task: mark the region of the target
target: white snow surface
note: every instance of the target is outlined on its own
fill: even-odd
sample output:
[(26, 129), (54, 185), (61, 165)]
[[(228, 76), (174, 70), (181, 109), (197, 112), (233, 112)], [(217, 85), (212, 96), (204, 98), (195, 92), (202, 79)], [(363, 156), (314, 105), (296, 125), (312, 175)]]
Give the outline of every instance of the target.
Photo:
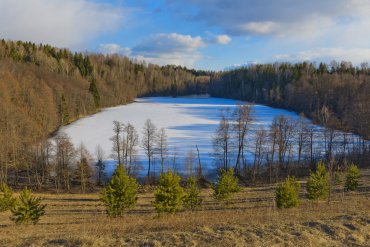
[[(211, 153), (213, 152), (212, 141), (215, 131), (219, 123), (221, 110), (228, 108), (232, 111), (240, 101), (228, 99), (208, 97), (192, 97), (151, 97), (139, 98), (130, 104), (105, 109), (101, 112), (81, 119), (67, 126), (62, 127), (58, 132), (64, 132), (71, 137), (72, 142), (77, 148), (82, 142), (90, 153), (94, 154), (97, 146), (100, 145), (103, 149), (108, 161), (112, 152), (112, 142), (110, 138), (113, 134), (113, 121), (116, 120), (126, 124), (129, 123), (135, 127), (139, 135), (139, 142), (141, 142), (143, 124), (149, 118), (158, 129), (165, 128), (168, 138), (169, 154), (170, 158), (175, 152), (178, 159), (179, 165), (179, 170), (182, 170), (181, 165), (181, 159), (185, 158), (190, 149), (196, 153), (195, 145), (198, 145), (203, 166), (205, 169), (214, 167), (213, 161)], [(297, 113), (261, 105), (254, 105), (253, 115), (254, 119), (249, 135), (253, 136), (255, 127), (262, 125), (267, 129), (275, 116), (283, 115), (298, 119)], [(139, 158), (145, 171), (147, 161), (142, 148), (137, 146)], [(157, 159), (156, 170), (160, 166)]]

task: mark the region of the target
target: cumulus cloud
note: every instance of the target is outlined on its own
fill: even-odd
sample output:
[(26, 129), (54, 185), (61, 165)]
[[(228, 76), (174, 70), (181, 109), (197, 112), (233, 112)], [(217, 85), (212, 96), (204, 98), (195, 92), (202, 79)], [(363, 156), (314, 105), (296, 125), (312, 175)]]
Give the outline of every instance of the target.
[[(212, 26), (220, 27), (228, 33), (234, 35), (249, 35), (253, 34), (268, 35), (290, 35), (294, 33), (298, 35), (308, 31), (312, 31), (316, 28), (321, 29), (336, 26), (342, 18), (351, 17), (355, 17), (359, 20), (368, 19), (368, 14), (370, 10), (370, 1), (366, 0), (333, 0), (321, 1), (323, 0), (299, 1), (283, 0), (279, 1), (263, 0), (259, 1), (251, 0), (237, 0), (231, 2), (227, 0), (190, 0), (192, 4), (198, 7), (198, 12), (193, 18), (203, 21)], [(182, 1), (182, 5), (188, 3), (189, 1)]]
[(17, 1), (11, 0), (0, 0), (0, 33), (2, 37), (8, 39), (47, 43), (60, 47), (79, 48), (85, 48), (87, 42), (107, 32), (115, 30), (127, 12), (122, 9), (109, 5), (86, 0), (21, 0)]
[(162, 65), (169, 64), (182, 65), (189, 66), (193, 66), (196, 61), (202, 57), (200, 54), (198, 49), (206, 46), (206, 44), (200, 36), (193, 37), (189, 35), (185, 35), (176, 33), (160, 33), (151, 36), (146, 40), (139, 44), (131, 48), (132, 56), (139, 60), (144, 60), (148, 62)]
[[(172, 7), (196, 22), (203, 22), (207, 27), (222, 31), (228, 35), (249, 37), (250, 41), (255, 37), (262, 37), (270, 41), (269, 46), (283, 48), (280, 52), (292, 57), (299, 53), (288, 54), (292, 47), (296, 49), (301, 49), (300, 55), (310, 54), (314, 55), (315, 51), (327, 52), (335, 58), (340, 57), (349, 57), (357, 61), (357, 54), (361, 59), (366, 58), (358, 51), (363, 51), (367, 54), (367, 48), (370, 41), (370, 36), (366, 30), (370, 30), (370, 0), (320, 0), (300, 1), (282, 0), (278, 1), (268, 0), (237, 0), (233, 1), (223, 0), (190, 0), (188, 1), (171, 1)], [(193, 12), (185, 8), (190, 4)]]
[(194, 36), (175, 33), (160, 33), (152, 35), (150, 37), (131, 48), (125, 48), (117, 44), (100, 44), (99, 51), (105, 54), (119, 54), (131, 57), (139, 61), (144, 61), (155, 64), (164, 65), (171, 64), (188, 66), (192, 67), (197, 61), (203, 58), (199, 50), (199, 49), (207, 46), (210, 44), (216, 44), (227, 45), (232, 39), (227, 35), (215, 35), (208, 32), (206, 39), (199, 36)]

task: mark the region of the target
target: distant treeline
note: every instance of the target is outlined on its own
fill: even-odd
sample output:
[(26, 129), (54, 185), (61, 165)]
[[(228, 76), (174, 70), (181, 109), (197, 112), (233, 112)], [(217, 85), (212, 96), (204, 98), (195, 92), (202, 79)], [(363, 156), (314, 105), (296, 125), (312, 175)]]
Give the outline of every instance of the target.
[(370, 140), (370, 69), (367, 63), (362, 63), (360, 67), (355, 67), (349, 62), (343, 62), (339, 63), (334, 61), (329, 64), (320, 63), (318, 67), (314, 64), (305, 62), (296, 64), (282, 63), (253, 65), (224, 72), (216, 73), (212, 74), (209, 90), (212, 96), (226, 97), (245, 100), (268, 105), (292, 110), (298, 113), (303, 113), (317, 123), (327, 126), (357, 133)]

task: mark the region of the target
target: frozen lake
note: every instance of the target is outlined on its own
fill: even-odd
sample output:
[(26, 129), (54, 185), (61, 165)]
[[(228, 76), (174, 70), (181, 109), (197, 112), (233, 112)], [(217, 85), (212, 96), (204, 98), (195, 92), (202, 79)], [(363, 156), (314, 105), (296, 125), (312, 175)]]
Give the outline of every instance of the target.
[[(86, 117), (60, 129), (60, 132), (64, 132), (70, 136), (73, 143), (77, 148), (82, 142), (91, 154), (94, 154), (97, 146), (99, 145), (103, 148), (107, 162), (108, 171), (112, 171), (116, 163), (111, 159), (112, 149), (112, 142), (110, 138), (113, 134), (113, 121), (116, 120), (126, 124), (129, 123), (135, 127), (139, 135), (139, 143), (141, 143), (143, 124), (149, 118), (158, 129), (165, 128), (168, 139), (168, 150), (169, 157), (166, 163), (168, 167), (174, 168), (172, 162), (176, 165), (175, 169), (181, 172), (185, 169), (183, 164), (185, 159), (188, 155), (191, 149), (194, 153), (196, 159), (196, 144), (198, 146), (201, 160), (204, 170), (212, 170), (214, 167), (214, 161), (211, 155), (213, 151), (212, 140), (220, 119), (220, 111), (227, 108), (234, 110), (239, 101), (228, 99), (205, 97), (149, 97), (136, 99), (134, 103), (105, 109), (101, 112), (91, 116)], [(254, 130), (260, 126), (264, 126), (267, 130), (275, 116), (283, 115), (294, 118), (298, 118), (298, 114), (284, 110), (261, 105), (254, 105), (254, 109), (252, 114), (254, 119), (248, 135), (250, 136), (249, 140), (252, 151)], [(145, 174), (147, 162), (143, 149), (138, 145), (138, 166), (141, 167), (141, 174)], [(158, 172), (160, 165), (158, 157), (155, 162), (155, 168)], [(249, 149), (249, 160), (254, 156)], [(174, 155), (177, 161), (173, 162)], [(318, 130), (322, 128), (317, 127)]]

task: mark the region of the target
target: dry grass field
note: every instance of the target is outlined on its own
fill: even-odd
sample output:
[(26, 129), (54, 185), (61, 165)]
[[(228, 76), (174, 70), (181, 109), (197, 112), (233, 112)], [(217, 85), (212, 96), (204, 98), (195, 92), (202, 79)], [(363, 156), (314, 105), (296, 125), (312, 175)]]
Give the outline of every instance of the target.
[(228, 205), (219, 204), (212, 199), (210, 189), (202, 189), (203, 205), (197, 212), (184, 211), (174, 215), (167, 215), (157, 216), (151, 204), (154, 199), (152, 192), (140, 193), (138, 205), (123, 218), (110, 219), (106, 216), (98, 194), (39, 194), (47, 205), (46, 213), (37, 225), (15, 225), (9, 218), (11, 213), (7, 212), (0, 213), (0, 246), (370, 246), (370, 170), (362, 170), (362, 186), (358, 192), (343, 193), (336, 189), (330, 202), (312, 202), (305, 199), (303, 193), (301, 206), (293, 209), (280, 210), (275, 207), (274, 198), (274, 187), (265, 186), (244, 188)]

